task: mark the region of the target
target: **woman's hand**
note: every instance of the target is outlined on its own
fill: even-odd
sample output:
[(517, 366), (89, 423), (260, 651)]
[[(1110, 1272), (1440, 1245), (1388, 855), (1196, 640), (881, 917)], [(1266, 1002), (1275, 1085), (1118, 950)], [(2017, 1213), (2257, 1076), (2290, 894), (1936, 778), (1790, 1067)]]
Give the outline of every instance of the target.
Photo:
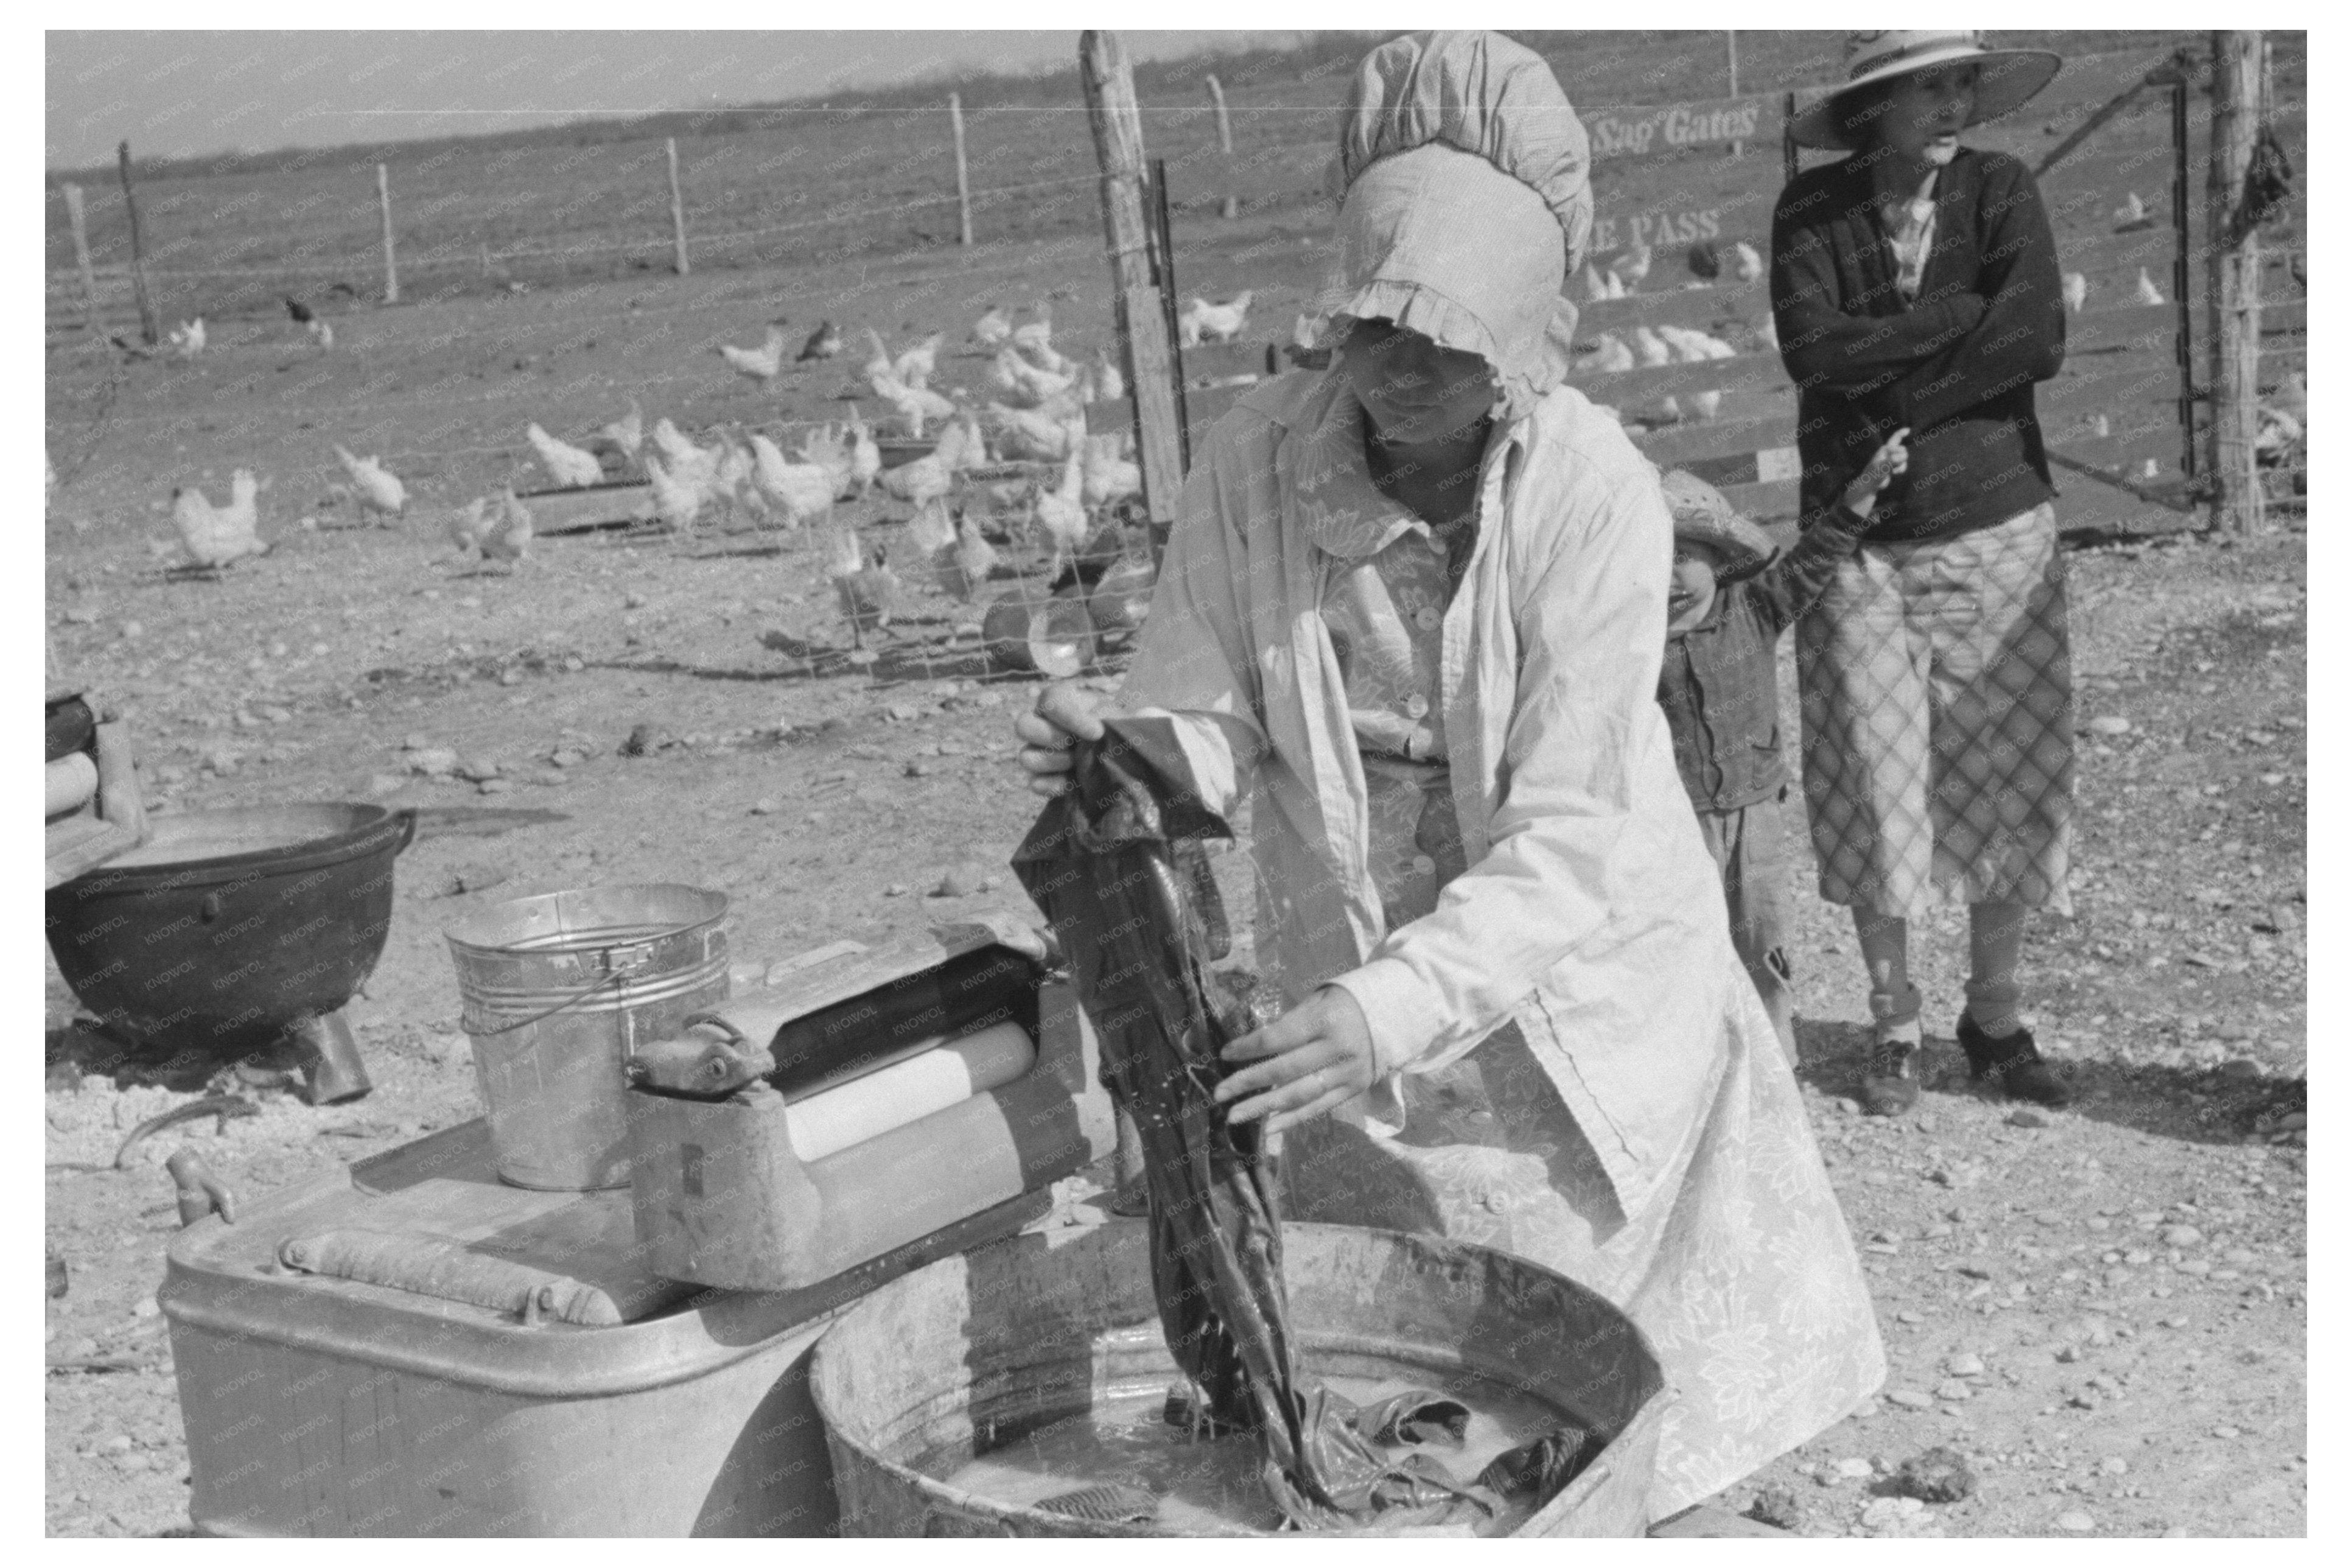
[(1028, 776), (1028, 787), (1035, 794), (1050, 797), (1061, 795), (1067, 786), (1067, 775), (1074, 764), (1073, 749), (1076, 740), (1098, 741), (1105, 732), (1100, 716), (1110, 710), (1100, 695), (1068, 682), (1055, 682), (1043, 688), (1032, 711), (1016, 717), (1013, 728), (1023, 744), (1018, 757)]
[(1213, 1092), (1232, 1122), (1267, 1118), (1265, 1131), (1271, 1133), (1330, 1110), (1371, 1087), (1375, 1077), (1375, 1059), (1370, 1029), (1355, 999), (1344, 989), (1326, 985), (1271, 1024), (1228, 1043), (1221, 1056), (1227, 1063), (1255, 1063), (1224, 1079)]
[(1896, 429), (1876, 451), (1864, 469), (1848, 486), (1841, 499), (1845, 508), (1858, 516), (1868, 518), (1874, 510), (1877, 498), (1895, 477), (1907, 471), (1909, 426)]

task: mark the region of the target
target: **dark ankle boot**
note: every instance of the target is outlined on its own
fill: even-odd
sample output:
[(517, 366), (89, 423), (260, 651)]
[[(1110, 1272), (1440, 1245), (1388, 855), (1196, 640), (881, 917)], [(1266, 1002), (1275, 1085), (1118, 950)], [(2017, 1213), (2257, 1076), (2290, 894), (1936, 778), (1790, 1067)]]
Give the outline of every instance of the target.
[(1964, 1010), (1957, 1026), (1957, 1036), (1978, 1081), (1989, 1083), (2009, 1098), (2029, 1100), (2052, 1109), (2063, 1108), (2071, 1101), (2071, 1093), (2046, 1061), (2041, 1058), (2031, 1031), (2022, 1027), (1998, 1040), (1986, 1036)]

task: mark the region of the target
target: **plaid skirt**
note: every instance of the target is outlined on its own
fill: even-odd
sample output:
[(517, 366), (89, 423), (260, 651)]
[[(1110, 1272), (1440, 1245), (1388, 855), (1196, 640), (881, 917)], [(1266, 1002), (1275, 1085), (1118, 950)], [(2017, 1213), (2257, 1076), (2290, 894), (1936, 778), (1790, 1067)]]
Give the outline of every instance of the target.
[(2011, 901), (2071, 915), (2067, 883), (2074, 757), (2064, 569), (2048, 502), (1998, 525), (1944, 541), (1860, 547), (1797, 628), (1804, 790), (1822, 899), (1897, 917), (1921, 914), (1937, 893), (1970, 901)]

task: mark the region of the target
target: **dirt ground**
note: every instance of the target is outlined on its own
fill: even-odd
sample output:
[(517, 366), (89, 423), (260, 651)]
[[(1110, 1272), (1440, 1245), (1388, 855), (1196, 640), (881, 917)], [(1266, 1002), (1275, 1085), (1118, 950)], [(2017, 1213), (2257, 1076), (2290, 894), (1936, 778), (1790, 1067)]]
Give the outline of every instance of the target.
[[(51, 353), (48, 448), (65, 479), (47, 524), (47, 604), (58, 663), (126, 710), (151, 797), (173, 808), (362, 799), (421, 808), (382, 963), (349, 1011), (376, 1089), (366, 1100), (325, 1110), (264, 1090), (257, 1117), (172, 1130), (110, 1169), (123, 1131), (191, 1091), (51, 1068), (46, 1225), (71, 1275), (47, 1330), (47, 1519), (54, 1535), (152, 1535), (185, 1531), (187, 1464), (166, 1328), (152, 1299), (175, 1220), (162, 1159), (185, 1141), (237, 1189), (264, 1192), (478, 1113), (444, 926), (498, 900), (571, 887), (679, 880), (728, 893), (739, 975), (842, 936), (872, 941), (984, 907), (1025, 908), (1004, 863), (1034, 813), (1017, 783), (1009, 723), (1034, 686), (987, 668), (971, 605), (917, 593), (870, 668), (778, 651), (847, 641), (814, 542), (755, 533), (547, 539), (510, 574), (459, 565), (441, 530), (449, 510), (502, 482), (525, 419), (572, 435), (618, 415), (629, 392), (684, 426), (830, 416), (843, 365), (793, 374), (766, 397), (718, 363), (710, 342), (751, 342), (771, 306), (889, 334), (963, 326), (995, 290), (1052, 268), (1068, 353), (1107, 339), (1108, 314), (1097, 246), (1003, 247), (982, 267), (926, 273), (919, 263), (635, 283), (354, 314), (329, 361), (278, 322), (222, 322), (204, 361), (117, 369), (87, 349)], [(1790, 838), (1803, 1074), (1817, 1130), (1871, 1271), (1894, 1365), (1885, 1395), (1727, 1499), (1808, 1534), (2301, 1535), (2305, 1524), (2305, 561), (2299, 531), (2235, 546), (2185, 538), (2075, 553), (2072, 585), (2084, 734), (2074, 917), (2038, 922), (2025, 975), (2038, 1031), (2081, 1090), (2075, 1110), (2042, 1117), (1978, 1099), (1948, 1037), (1916, 1112), (1888, 1121), (1854, 1113), (1864, 992), (1850, 926), (1811, 896), (1801, 826)], [(167, 578), (148, 543), (169, 536), (168, 490), (200, 478), (216, 498), (236, 465), (270, 475), (262, 526), (278, 548), (216, 582)], [(1191, 281), (1212, 294), (1257, 279), (1266, 319), (1285, 323), (1303, 296), (1305, 236), (1269, 221), (1195, 258)], [(368, 528), (324, 496), (331, 440), (383, 455), (420, 495), (404, 524)], [(1916, 937), (1933, 1027), (1957, 1015), (1966, 937), (1957, 910)], [(1975, 1485), (1964, 1500), (1927, 1505), (1896, 1495), (1893, 1468), (1939, 1445), (1966, 1457)], [(50, 968), (52, 1052), (72, 1048), (73, 1000)], [(856, 515), (892, 543), (908, 509), (876, 501)], [(454, 750), (476, 780), (416, 772), (431, 749)], [(1220, 858), (1230, 895), (1246, 900), (1246, 856)], [(982, 362), (942, 360), (942, 380), (975, 379)]]

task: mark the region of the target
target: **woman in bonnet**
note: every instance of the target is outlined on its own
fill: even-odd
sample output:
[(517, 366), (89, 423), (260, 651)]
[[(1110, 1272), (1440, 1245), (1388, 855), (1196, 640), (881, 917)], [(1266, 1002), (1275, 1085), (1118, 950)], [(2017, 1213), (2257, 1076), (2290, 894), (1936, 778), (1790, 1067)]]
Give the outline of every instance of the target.
[[(1541, 58), (1496, 34), (1439, 32), (1393, 39), (1363, 60), (1349, 89), (1335, 174), (1341, 195), (1328, 372), (1293, 372), (1257, 387), (1215, 426), (1188, 479), (1147, 626), (1118, 708), (1174, 719), (1198, 791), (1228, 819), (1247, 793), (1258, 895), (1256, 959), (1289, 1010), (1229, 1047), (1228, 1114), (1278, 1131), (1291, 1216), (1439, 1235), (1514, 1252), (1596, 1289), (1643, 1326), (1679, 1394), (1661, 1438), (1653, 1514), (1676, 1513), (1841, 1419), (1882, 1383), (1885, 1357), (1854, 1252), (1770, 1024), (1731, 946), (1719, 883), (1676, 773), (1655, 690), (1664, 644), (1673, 527), (1654, 474), (1612, 419), (1563, 383), (1575, 315), (1560, 288), (1581, 262), (1592, 215), (1585, 132)], [(1102, 733), (1083, 692), (1054, 687), (1016, 724), (1033, 788), (1059, 792), (1074, 737)]]

